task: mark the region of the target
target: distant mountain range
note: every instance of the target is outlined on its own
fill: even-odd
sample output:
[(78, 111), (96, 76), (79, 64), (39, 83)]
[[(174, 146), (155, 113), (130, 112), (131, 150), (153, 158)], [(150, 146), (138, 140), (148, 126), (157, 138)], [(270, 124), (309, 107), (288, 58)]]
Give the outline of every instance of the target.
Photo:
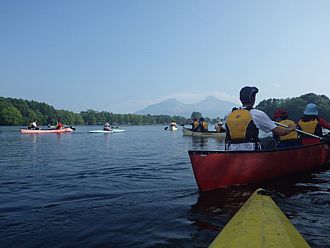
[(147, 115), (147, 114), (154, 115), (166, 115), (175, 116), (173, 115), (182, 116), (190, 119), (192, 112), (200, 112), (203, 117), (215, 118), (218, 117), (222, 118), (231, 111), (233, 107), (238, 106), (238, 104), (227, 101), (221, 100), (213, 96), (209, 96), (198, 103), (190, 104), (183, 103), (174, 98), (163, 101), (159, 103), (150, 105), (143, 109), (136, 112), (134, 114)]

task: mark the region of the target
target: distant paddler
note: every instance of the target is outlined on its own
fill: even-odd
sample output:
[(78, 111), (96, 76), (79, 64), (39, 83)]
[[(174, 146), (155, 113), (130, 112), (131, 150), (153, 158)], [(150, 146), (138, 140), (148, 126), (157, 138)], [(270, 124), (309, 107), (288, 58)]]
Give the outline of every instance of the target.
[(39, 130), (40, 129), (37, 125), (37, 120), (35, 119), (34, 118), (33, 122), (30, 123), (28, 127), (28, 129)]
[(64, 124), (60, 121), (62, 120), (58, 120), (56, 125), (55, 129), (62, 129), (65, 127)]
[(107, 121), (104, 125), (103, 130), (106, 131), (112, 131), (112, 129), (109, 123)]

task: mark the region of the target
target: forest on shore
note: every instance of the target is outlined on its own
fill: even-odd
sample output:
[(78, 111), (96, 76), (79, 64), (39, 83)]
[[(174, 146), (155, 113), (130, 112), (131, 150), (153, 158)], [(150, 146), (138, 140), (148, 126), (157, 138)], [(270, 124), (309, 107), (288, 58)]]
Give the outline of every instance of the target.
[(314, 103), (318, 105), (319, 116), (329, 121), (330, 121), (330, 100), (327, 96), (323, 95), (317, 95), (313, 93), (309, 93), (300, 96), (291, 98), (283, 99), (269, 99), (261, 101), (256, 107), (256, 108), (265, 112), (268, 116), (272, 118), (276, 109), (281, 108), (285, 109), (288, 113), (291, 120), (298, 121), (303, 115), (305, 108), (308, 103)]
[[(56, 124), (57, 119), (68, 125), (75, 125), (86, 124), (88, 125), (103, 124), (107, 121), (113, 125), (139, 125), (162, 124), (168, 124), (174, 119), (178, 125), (186, 124), (190, 124), (192, 117), (200, 118), (202, 114), (198, 112), (193, 112), (190, 119), (180, 116), (158, 115), (117, 114), (105, 111), (96, 111), (91, 109), (77, 113), (66, 110), (57, 110), (52, 106), (45, 103), (20, 99), (0, 97), (0, 125), (27, 125), (34, 120), (38, 120), (38, 125)], [(317, 104), (319, 109), (319, 115), (330, 122), (330, 99), (324, 95), (317, 95), (313, 93), (309, 93), (298, 97), (283, 99), (276, 99), (274, 98), (261, 101), (256, 108), (266, 112), (271, 119), (277, 108), (283, 108), (288, 111), (290, 119), (297, 121), (302, 117), (306, 104), (311, 103)], [(215, 123), (217, 119), (212, 119), (205, 117), (206, 121), (210, 123)]]
[(188, 121), (185, 117), (164, 115), (147, 115), (125, 114), (116, 114), (111, 112), (90, 110), (82, 111), (79, 113), (75, 113), (71, 111), (63, 110), (56, 110), (53, 106), (35, 101), (24, 100), (22, 99), (0, 97), (0, 125), (6, 126), (17, 125), (27, 125), (36, 119), (39, 125), (54, 125), (58, 120), (68, 125), (78, 125), (85, 124), (89, 125), (102, 124), (108, 122), (114, 125), (125, 125), (123, 124), (133, 125), (167, 124), (174, 120), (179, 124), (184, 124)]

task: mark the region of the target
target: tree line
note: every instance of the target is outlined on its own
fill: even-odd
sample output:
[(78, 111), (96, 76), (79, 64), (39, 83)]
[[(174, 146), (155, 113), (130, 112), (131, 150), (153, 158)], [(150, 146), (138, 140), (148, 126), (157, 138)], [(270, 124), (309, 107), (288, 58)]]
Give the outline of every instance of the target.
[(21, 99), (0, 97), (0, 125), (27, 125), (34, 120), (37, 120), (38, 125), (43, 125), (54, 124), (59, 120), (68, 125), (74, 125), (85, 124), (89, 125), (102, 124), (108, 122), (114, 125), (121, 125), (126, 124), (137, 125), (166, 124), (171, 122), (171, 120), (175, 120), (179, 125), (186, 124), (190, 121), (183, 116), (155, 115), (147, 115), (125, 114), (115, 114), (111, 112), (90, 110), (79, 112), (81, 113), (75, 113), (71, 111), (63, 110), (58, 110), (48, 104), (35, 101), (30, 101)]
[[(28, 125), (32, 120), (37, 120), (39, 125), (55, 124), (59, 120), (68, 125), (74, 125), (85, 124), (89, 125), (102, 124), (109, 122), (113, 125), (139, 125), (168, 124), (174, 119), (178, 125), (190, 124), (194, 118), (199, 119), (203, 115), (199, 112), (193, 112), (190, 119), (180, 116), (158, 115), (117, 114), (105, 111), (96, 111), (91, 109), (77, 113), (65, 110), (58, 110), (48, 104), (35, 101), (30, 101), (21, 99), (0, 97), (0, 125)], [(298, 97), (283, 99), (276, 99), (274, 98), (261, 101), (256, 107), (272, 117), (277, 108), (283, 108), (288, 111), (290, 119), (297, 121), (302, 117), (306, 104), (310, 103), (314, 103), (318, 105), (319, 115), (330, 121), (330, 99), (324, 95), (317, 95), (313, 93), (309, 93)], [(209, 123), (216, 123), (218, 119), (211, 119), (205, 116), (205, 120)]]
[(327, 96), (323, 95), (317, 95), (313, 93), (307, 93), (309, 94), (302, 95), (298, 97), (289, 98), (285, 99), (269, 99), (261, 101), (255, 108), (262, 110), (272, 118), (276, 109), (281, 108), (285, 109), (289, 113), (289, 118), (297, 122), (303, 115), (304, 109), (305, 111), (305, 106), (309, 103), (314, 103), (318, 105), (319, 115), (329, 121), (330, 121), (330, 100)]

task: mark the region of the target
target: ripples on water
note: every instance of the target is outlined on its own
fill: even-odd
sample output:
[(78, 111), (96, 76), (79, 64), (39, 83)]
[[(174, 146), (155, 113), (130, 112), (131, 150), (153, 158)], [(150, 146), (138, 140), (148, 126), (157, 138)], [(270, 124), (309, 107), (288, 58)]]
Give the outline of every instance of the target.
[(101, 127), (77, 127), (76, 133), (57, 135), (20, 135), (16, 127), (0, 127), (0, 136), (1, 153), (0, 160), (0, 233), (1, 247), (197, 247), (207, 247), (222, 228), (257, 187), (263, 187), (275, 193), (273, 198), (302, 234), (312, 247), (330, 247), (328, 235), (330, 228), (330, 200), (329, 171), (323, 170), (261, 184), (229, 188), (200, 194), (195, 183), (187, 151), (191, 149), (215, 150), (223, 148), (223, 142), (211, 138), (183, 137), (180, 129), (176, 132), (164, 131), (164, 126), (128, 126), (125, 133), (109, 134), (91, 134), (87, 131)]

